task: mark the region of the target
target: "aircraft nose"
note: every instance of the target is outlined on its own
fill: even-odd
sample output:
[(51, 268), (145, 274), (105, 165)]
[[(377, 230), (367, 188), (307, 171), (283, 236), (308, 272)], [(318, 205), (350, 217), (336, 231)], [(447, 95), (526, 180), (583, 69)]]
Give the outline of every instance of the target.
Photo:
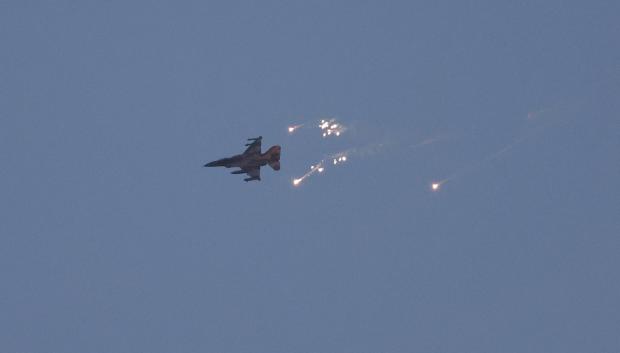
[(215, 162), (210, 162), (204, 165), (204, 167), (212, 167), (216, 166), (216, 162), (214, 161)]

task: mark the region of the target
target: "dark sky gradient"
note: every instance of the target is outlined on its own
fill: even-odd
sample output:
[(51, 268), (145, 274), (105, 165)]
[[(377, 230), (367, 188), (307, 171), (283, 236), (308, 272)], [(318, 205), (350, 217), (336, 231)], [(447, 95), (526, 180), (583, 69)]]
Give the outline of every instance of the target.
[[(620, 351), (620, 187), (620, 1), (298, 1), (217, 2), (213, 1), (3, 1), (0, 11), (0, 351), (9, 353), (92, 352), (237, 352), (326, 353), (469, 352), (614, 353)], [(263, 170), (261, 183), (246, 183), (222, 169), (202, 169), (203, 163), (242, 151), (245, 138), (264, 135), (263, 145), (282, 144), (282, 171)], [(352, 156), (345, 166), (329, 169), (295, 189), (290, 183), (326, 154), (383, 142), (386, 147), (369, 156)], [(291, 137), (285, 132), (288, 124), (334, 116), (352, 128), (338, 139), (322, 140), (317, 129), (306, 129)], [(527, 134), (528, 138), (492, 162), (479, 162)], [(465, 170), (433, 194), (428, 183)], [(445, 139), (416, 149), (410, 146), (434, 135)], [(547, 109), (529, 121), (527, 113)]]

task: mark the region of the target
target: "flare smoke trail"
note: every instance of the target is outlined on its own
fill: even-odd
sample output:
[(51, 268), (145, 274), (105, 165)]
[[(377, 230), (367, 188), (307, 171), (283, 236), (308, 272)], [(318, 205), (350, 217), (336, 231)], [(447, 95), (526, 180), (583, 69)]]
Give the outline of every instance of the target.
[(289, 134), (293, 134), (296, 131), (304, 126), (306, 124), (299, 124), (297, 125), (292, 125), (288, 127), (288, 130)]
[(533, 130), (519, 137), (509, 144), (503, 147), (497, 151), (478, 161), (469, 164), (458, 170), (449, 176), (441, 180), (437, 181), (431, 183), (431, 191), (438, 191), (443, 185), (449, 181), (462, 176), (479, 168), (484, 165), (492, 162), (500, 158), (505, 154), (516, 147), (537, 134), (547, 129), (551, 124), (546, 125), (539, 128), (540, 129)]
[(528, 112), (527, 116), (527, 120), (533, 120), (538, 118), (541, 114), (546, 112), (552, 109), (553, 108), (546, 108), (535, 111), (529, 112)]
[(324, 160), (323, 160), (317, 164), (310, 167), (310, 171), (309, 171), (301, 177), (293, 179), (293, 186), (297, 186), (307, 178), (316, 173), (322, 173), (324, 170)]
[(333, 136), (338, 137), (348, 129), (348, 128), (334, 118), (327, 119), (321, 119), (318, 124), (311, 122), (305, 122), (300, 124), (287, 126), (288, 133), (292, 135), (300, 129), (302, 128), (317, 127), (321, 130), (322, 137), (324, 138)]
[[(298, 186), (305, 180), (314, 174), (321, 173), (329, 166), (338, 166), (346, 162), (351, 158), (355, 156), (362, 158), (374, 155), (382, 151), (385, 146), (385, 143), (375, 143), (364, 147), (358, 148), (352, 148), (324, 157), (321, 161), (314, 165), (312, 165), (309, 171), (301, 177), (293, 179), (293, 185)], [(415, 148), (430, 144), (440, 140), (436, 137), (434, 138), (428, 138), (418, 143), (411, 146), (411, 147)]]

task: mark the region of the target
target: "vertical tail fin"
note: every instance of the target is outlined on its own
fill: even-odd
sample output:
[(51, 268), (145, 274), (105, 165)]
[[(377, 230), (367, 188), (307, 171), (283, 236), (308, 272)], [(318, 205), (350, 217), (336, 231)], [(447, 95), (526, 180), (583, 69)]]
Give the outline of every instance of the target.
[(277, 171), (280, 170), (280, 157), (281, 147), (277, 145), (276, 146), (272, 146), (264, 155), (264, 156), (268, 157), (269, 162), (268, 163), (273, 169)]

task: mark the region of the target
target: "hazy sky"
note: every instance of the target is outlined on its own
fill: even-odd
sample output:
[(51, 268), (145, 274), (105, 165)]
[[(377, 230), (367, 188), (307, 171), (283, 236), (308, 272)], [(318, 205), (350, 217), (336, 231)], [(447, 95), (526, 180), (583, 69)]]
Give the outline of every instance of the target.
[[(6, 1), (0, 3), (0, 351), (13, 353), (90, 352), (222, 352), (330, 353), (471, 352), (620, 352), (620, 16), (619, 1), (269, 1)], [(263, 135), (263, 147), (282, 144), (282, 171), (263, 170), (261, 182), (246, 183), (228, 170), (202, 168), (203, 163), (243, 151), (245, 138)], [(312, 177), (296, 189), (290, 182), (326, 155), (351, 148), (364, 148), (382, 143), (373, 153), (352, 155), (346, 164)], [(290, 123), (315, 122), (322, 117), (336, 117), (351, 128), (337, 139), (322, 139), (318, 128), (307, 128), (290, 137), (285, 130)], [(437, 193), (429, 191), (429, 182), (453, 176)], [(416, 148), (411, 146), (435, 136), (438, 142)], [(490, 157), (507, 146), (514, 146), (496, 158)]]

